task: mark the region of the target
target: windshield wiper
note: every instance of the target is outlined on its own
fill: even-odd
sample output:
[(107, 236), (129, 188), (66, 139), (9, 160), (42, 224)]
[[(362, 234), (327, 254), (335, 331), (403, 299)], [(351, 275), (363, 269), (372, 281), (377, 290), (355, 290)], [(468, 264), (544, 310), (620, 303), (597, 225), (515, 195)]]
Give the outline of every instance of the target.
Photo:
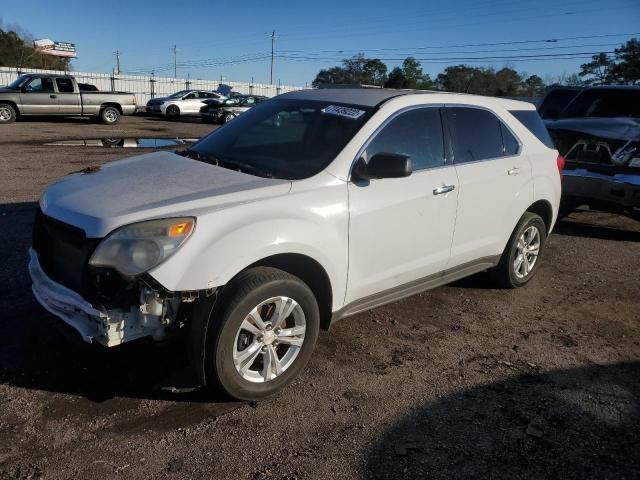
[(185, 156), (199, 161), (203, 161), (210, 164), (224, 168), (240, 171), (240, 172), (268, 178), (274, 178), (273, 172), (271, 172), (247, 163), (236, 160), (218, 158), (212, 155), (202, 154), (192, 149), (188, 148), (184, 151)]

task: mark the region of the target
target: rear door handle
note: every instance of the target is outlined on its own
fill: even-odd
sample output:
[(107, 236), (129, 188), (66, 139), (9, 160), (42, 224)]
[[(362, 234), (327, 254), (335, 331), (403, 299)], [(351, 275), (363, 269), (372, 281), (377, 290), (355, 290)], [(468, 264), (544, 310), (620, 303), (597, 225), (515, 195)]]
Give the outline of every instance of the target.
[(455, 185), (444, 185), (442, 186), (434, 189), (433, 191), (433, 195), (439, 195), (448, 193), (454, 190), (455, 189)]
[(514, 167), (511, 169), (507, 171), (508, 175), (518, 175), (519, 173), (520, 168), (518, 167)]
[(50, 98), (54, 99), (58, 97), (56, 96), (58, 95), (52, 94), (51, 93)]

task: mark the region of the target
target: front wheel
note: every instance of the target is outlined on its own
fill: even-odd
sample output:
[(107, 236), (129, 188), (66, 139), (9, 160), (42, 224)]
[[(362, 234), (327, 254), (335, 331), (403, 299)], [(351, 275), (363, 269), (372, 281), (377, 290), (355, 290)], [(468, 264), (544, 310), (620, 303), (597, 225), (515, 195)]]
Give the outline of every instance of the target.
[(278, 269), (261, 267), (250, 269), (240, 274), (226, 286), (215, 303), (209, 299), (201, 299), (194, 307), (192, 322), (192, 336), (194, 359), (200, 380), (205, 386), (217, 388), (233, 398), (244, 400), (260, 399), (273, 395), (294, 380), (306, 365), (313, 351), (319, 330), (319, 311), (316, 299), (307, 285), (298, 278)]
[(526, 212), (521, 219), (512, 234), (498, 265), (493, 272), (493, 276), (500, 285), (507, 288), (515, 288), (523, 286), (531, 280), (537, 271), (539, 264), (540, 255), (543, 249), (546, 239), (546, 225), (540, 216), (530, 212)]
[(104, 124), (111, 125), (118, 123), (120, 119), (120, 113), (118, 109), (114, 107), (109, 106), (102, 109), (100, 115), (101, 120)]
[(228, 123), (237, 117), (236, 116), (236, 115), (232, 113), (227, 113), (223, 118), (223, 122), (224, 124)]
[(14, 122), (17, 118), (17, 114), (15, 108), (11, 104), (7, 103), (0, 103), (0, 124), (6, 124)]

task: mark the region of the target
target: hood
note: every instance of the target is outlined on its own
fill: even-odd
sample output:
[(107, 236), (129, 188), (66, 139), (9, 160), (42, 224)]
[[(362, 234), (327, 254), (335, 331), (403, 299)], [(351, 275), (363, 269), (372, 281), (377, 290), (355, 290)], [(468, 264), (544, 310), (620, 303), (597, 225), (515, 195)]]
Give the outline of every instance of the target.
[(6, 87), (0, 87), (0, 93), (15, 93), (20, 91), (18, 90), (9, 88), (5, 86)]
[(219, 84), (216, 90), (219, 93), (223, 95), (228, 97), (233, 87), (230, 86), (225, 84)]
[(156, 98), (149, 100), (147, 103), (148, 106), (155, 105), (159, 105), (165, 102), (168, 99), (165, 97), (156, 97)]
[(549, 130), (565, 130), (608, 139), (623, 140), (640, 139), (640, 119), (636, 118), (620, 117), (612, 118), (568, 118), (556, 120), (548, 120), (544, 122)]
[(289, 180), (262, 178), (215, 166), (181, 156), (171, 152), (162, 151), (147, 154), (107, 164), (98, 169), (87, 169), (85, 173), (74, 173), (51, 185), (44, 193), (40, 201), (41, 208), (46, 215), (83, 229), (88, 237), (100, 239), (116, 228), (131, 223), (153, 218), (193, 215), (238, 204), (286, 194), (292, 188)]

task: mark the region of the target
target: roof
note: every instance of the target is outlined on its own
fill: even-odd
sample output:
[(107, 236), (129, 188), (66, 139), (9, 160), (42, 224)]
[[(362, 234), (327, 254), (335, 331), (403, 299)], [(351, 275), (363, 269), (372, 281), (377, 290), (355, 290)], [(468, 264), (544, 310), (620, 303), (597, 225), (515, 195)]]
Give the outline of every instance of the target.
[(289, 99), (327, 101), (372, 107), (376, 106), (392, 98), (403, 95), (419, 93), (433, 93), (428, 91), (368, 88), (341, 88), (337, 89), (313, 89), (301, 90), (283, 94), (280, 98)]
[(586, 87), (585, 90), (640, 90), (640, 85), (600, 85), (602, 86), (598, 86)]
[(535, 109), (534, 104), (505, 98), (481, 96), (451, 92), (444, 92), (428, 90), (417, 90), (365, 88), (339, 88), (337, 89), (311, 89), (295, 91), (281, 95), (277, 98), (303, 100), (312, 100), (350, 104), (368, 107), (375, 107), (391, 99), (400, 97), (422, 95), (433, 95), (434, 102), (446, 103), (450, 101), (454, 103), (463, 103), (467, 101), (474, 104), (485, 104), (489, 101), (508, 109), (529, 108)]

